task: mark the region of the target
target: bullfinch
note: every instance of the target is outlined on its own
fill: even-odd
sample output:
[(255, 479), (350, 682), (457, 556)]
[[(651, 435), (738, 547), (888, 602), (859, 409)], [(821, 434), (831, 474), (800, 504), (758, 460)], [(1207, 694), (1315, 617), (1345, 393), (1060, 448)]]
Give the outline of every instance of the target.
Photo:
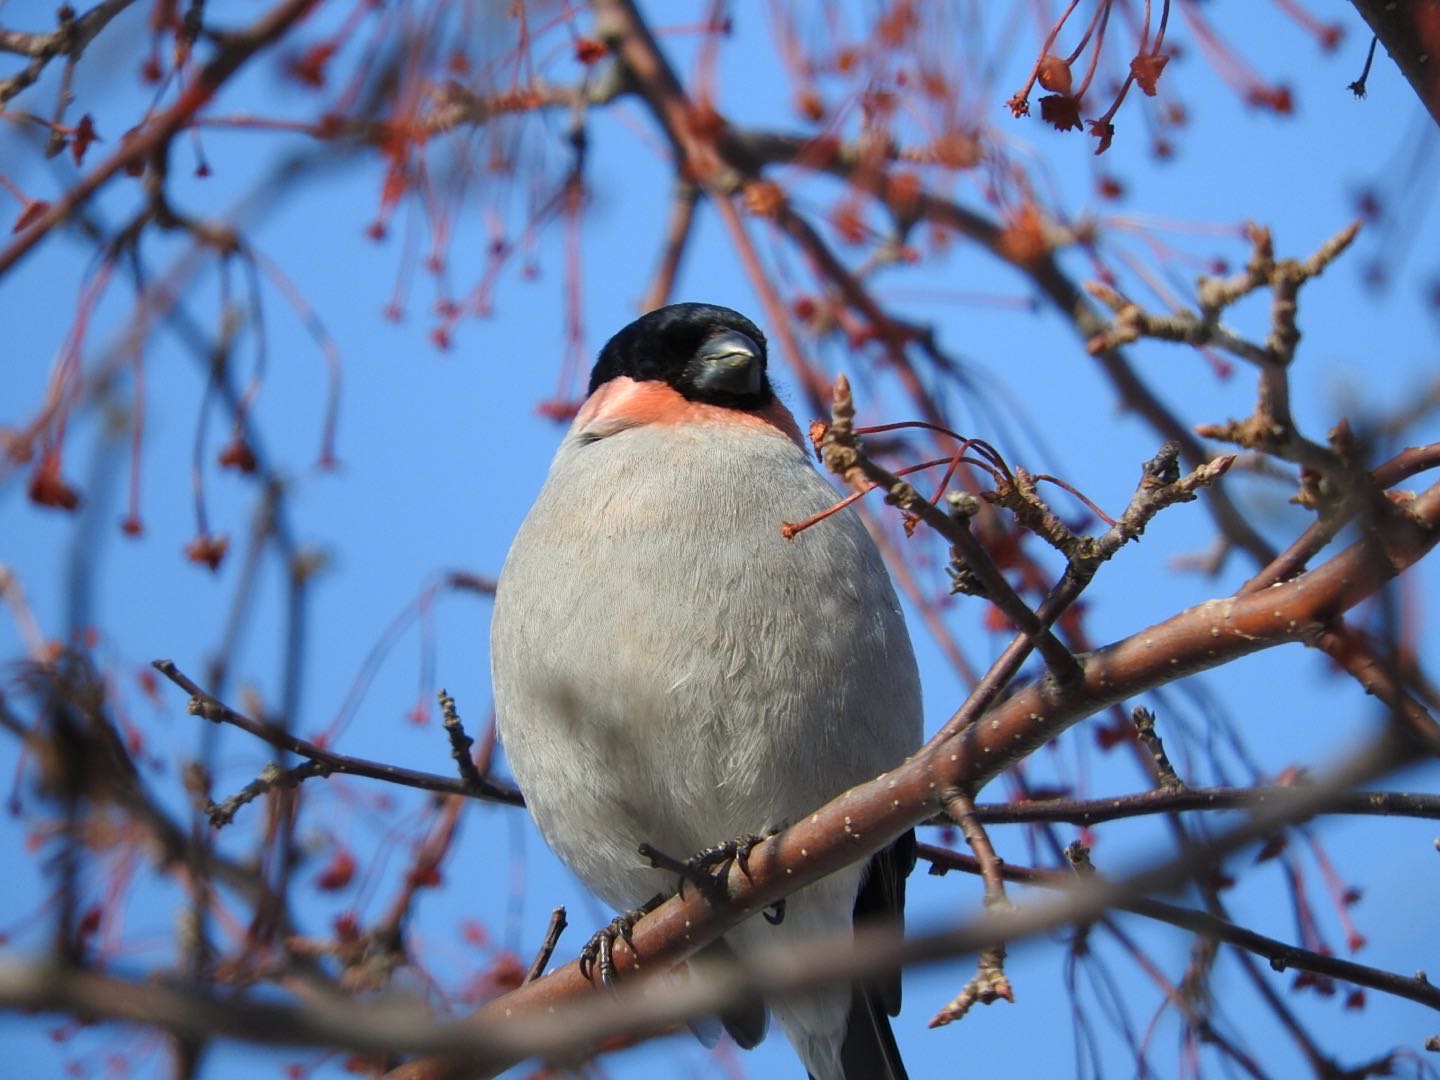
[[(650, 312), (615, 334), (598, 356), (586, 399), (554, 458), (543, 488), (514, 540), (498, 583), (492, 623), (492, 675), (499, 730), (509, 762), (545, 841), (591, 890), (622, 912), (675, 887), (675, 875), (638, 853), (642, 844), (682, 858), (730, 838), (765, 833), (795, 821), (838, 794), (897, 765), (920, 745), (922, 714), (917, 668), (901, 610), (878, 550), (858, 515), (848, 508), (787, 541), (779, 526), (832, 507), (838, 494), (814, 467), (795, 420), (771, 388), (764, 335), (748, 318), (725, 307), (683, 302)], [(899, 1013), (899, 974), (872, 982), (744, 1006), (720, 1018), (742, 1047), (763, 1038), (767, 1004), (813, 1080), (893, 1080), (906, 1076), (887, 1017)], [(848, 936), (857, 918), (900, 921), (914, 841), (909, 833), (866, 864), (849, 867), (789, 896), (779, 923), (752, 916), (715, 946), (744, 955), (791, 941)]]

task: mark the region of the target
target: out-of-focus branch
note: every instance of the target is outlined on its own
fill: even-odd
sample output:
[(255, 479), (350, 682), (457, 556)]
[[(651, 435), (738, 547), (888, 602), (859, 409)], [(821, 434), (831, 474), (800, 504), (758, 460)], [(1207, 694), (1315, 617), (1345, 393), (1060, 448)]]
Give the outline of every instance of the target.
[[(500, 94), (480, 94), (454, 81), (448, 81), (435, 91), (429, 108), (424, 114), (420, 127), (426, 133), (444, 133), (462, 125), (484, 125), (501, 116), (543, 109), (564, 108), (575, 110), (609, 103), (628, 89), (622, 79), (612, 70), (611, 77), (575, 86), (538, 81), (527, 84), (524, 89)], [(352, 131), (371, 139), (380, 131), (377, 125), (367, 124)]]
[(82, 178), (43, 213), (36, 217), (0, 254), (0, 277), (13, 268), (41, 239), (91, 197), (104, 184), (126, 168), (147, 161), (187, 126), (223, 85), (259, 51), (279, 40), (289, 29), (307, 15), (318, 0), (284, 0), (245, 31), (227, 36), (215, 55), (184, 88), (175, 103), (152, 118), (148, 124)]
[(683, 256), (693, 232), (695, 208), (700, 196), (700, 189), (690, 181), (677, 180), (672, 197), (671, 209), (665, 233), (660, 261), (650, 286), (641, 303), (642, 310), (649, 311), (665, 305), (670, 298)]
[(64, 54), (71, 64), (75, 63), (88, 45), (112, 19), (130, 5), (135, 0), (103, 0), (77, 19), (68, 5), (60, 7), (60, 24), (55, 30), (47, 32), (24, 32), (0, 28), (0, 51), (32, 57), (32, 62), (20, 71), (0, 81), (0, 107), (33, 84), (52, 60)]
[[(112, 805), (122, 810), (147, 841), (146, 847), (160, 872), (172, 874), (197, 897), (207, 895), (216, 881), (256, 910), (268, 909), (280, 934), (293, 933), (293, 924), (284, 898), (273, 890), (258, 867), (225, 856), (205, 843), (204, 836), (181, 826), (150, 790), (109, 717), (100, 710), (100, 697), (88, 695), (90, 705), (78, 712), (84, 723), (73, 727), (66, 747), (54, 746), (54, 739), (39, 727), (27, 725), (0, 705), (1, 725), (28, 742), (28, 751), (42, 761), (55, 761), (69, 769), (78, 761), (88, 761), (96, 766), (78, 794), (95, 807)], [(308, 985), (309, 990), (325, 993), (334, 987), (330, 977), (317, 966), (300, 961), (287, 970), (293, 986)], [(49, 664), (36, 670), (35, 675), (47, 682), (56, 677), (57, 669)], [(67, 692), (64, 699), (74, 703), (86, 700), (87, 695)], [(201, 783), (191, 786), (192, 773), (185, 778), (193, 793)]]
[(728, 193), (738, 186), (739, 179), (717, 152), (712, 130), (708, 131), (707, 117), (686, 95), (678, 79), (660, 50), (648, 26), (630, 0), (593, 0), (596, 33), (618, 60), (626, 86), (642, 97), (660, 122), (676, 156), (677, 171), (681, 179), (696, 182), (710, 189)]
[(156, 1027), (197, 1038), (229, 1038), (269, 1045), (306, 1045), (389, 1052), (401, 1048), (441, 1051), (482, 1051), (496, 1044), (504, 1050), (513, 1043), (504, 1033), (478, 1033), (459, 1022), (435, 1023), (434, 1014), (422, 1004), (403, 999), (384, 1004), (357, 1004), (345, 997), (322, 997), (304, 1005), (253, 1000), (236, 993), (219, 994), (197, 984), (126, 978), (85, 969), (0, 961), (0, 1008), (30, 1012), (62, 1012), (75, 1016), (110, 1019)]
[[(1405, 976), (1305, 949), (1262, 935), (1205, 912), (1147, 898), (1140, 898), (1118, 902), (1114, 907), (1230, 944), (1265, 957), (1276, 972), (1293, 968), (1346, 981), (1440, 1009), (1440, 987), (1422, 978)], [(1016, 883), (1063, 890), (1073, 886), (1075, 878), (1071, 872), (1019, 866), (1002, 864), (1004, 880)], [(931, 845), (918, 844), (917, 854), (932, 865), (932, 873), (954, 870), (983, 875), (986, 869), (978, 858)]]

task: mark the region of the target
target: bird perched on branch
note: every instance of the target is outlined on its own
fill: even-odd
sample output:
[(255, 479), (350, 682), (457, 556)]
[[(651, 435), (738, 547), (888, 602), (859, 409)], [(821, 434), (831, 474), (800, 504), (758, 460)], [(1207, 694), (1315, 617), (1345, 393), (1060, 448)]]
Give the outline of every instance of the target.
[[(585, 401), (554, 459), (545, 484), (514, 542), (499, 581), (492, 627), (492, 668), (499, 729), (509, 761), (544, 839), (589, 888), (622, 912), (674, 888), (676, 877), (637, 852), (643, 844), (682, 859), (734, 836), (763, 834), (797, 820), (841, 792), (898, 764), (921, 744), (921, 702), (916, 665), (898, 602), (877, 548), (854, 510), (843, 510), (788, 541), (779, 525), (818, 513), (837, 502), (836, 492), (813, 466), (796, 422), (770, 386), (764, 334), (743, 315), (722, 307), (687, 302), (652, 311), (617, 333), (599, 354)], [(767, 1003), (814, 1080), (882, 1080), (906, 1075), (886, 1016), (899, 1012), (899, 974), (883, 979)], [(726, 933), (723, 946), (744, 954), (792, 941), (848, 935), (856, 918), (900, 920), (906, 875), (913, 864), (913, 833), (864, 864), (848, 867), (790, 896), (777, 925), (755, 916)], [(764, 1037), (765, 1006), (754, 1002), (721, 1017), (737, 1042), (748, 1048)]]

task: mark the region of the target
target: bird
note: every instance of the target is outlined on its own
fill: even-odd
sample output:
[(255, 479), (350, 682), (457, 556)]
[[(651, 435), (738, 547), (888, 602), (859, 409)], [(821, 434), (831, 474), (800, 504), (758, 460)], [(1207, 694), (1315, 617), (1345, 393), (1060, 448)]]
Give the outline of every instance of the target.
[[(922, 713), (918, 671), (903, 614), (878, 548), (858, 513), (848, 507), (789, 540), (779, 526), (832, 508), (839, 495), (815, 466), (795, 420), (772, 386), (764, 332), (738, 311), (709, 303), (677, 303), (648, 312), (616, 333), (598, 354), (585, 400), (557, 451), (536, 501), (518, 530), (498, 580), (492, 616), (491, 667), (497, 726), (507, 760), (544, 840), (589, 889), (621, 912), (675, 888), (675, 875), (639, 853), (643, 846), (684, 857), (731, 837), (760, 837), (796, 821), (837, 795), (896, 766), (921, 745)], [(746, 1050), (765, 1036), (766, 1006), (795, 1049), (810, 1080), (904, 1080), (906, 1072), (889, 1021), (900, 1006), (898, 976), (739, 1007), (719, 1019)], [(862, 865), (849, 866), (789, 896), (777, 925), (757, 914), (728, 931), (718, 949), (745, 955), (788, 943), (850, 934), (857, 920), (901, 922), (905, 879), (915, 861), (912, 831)]]

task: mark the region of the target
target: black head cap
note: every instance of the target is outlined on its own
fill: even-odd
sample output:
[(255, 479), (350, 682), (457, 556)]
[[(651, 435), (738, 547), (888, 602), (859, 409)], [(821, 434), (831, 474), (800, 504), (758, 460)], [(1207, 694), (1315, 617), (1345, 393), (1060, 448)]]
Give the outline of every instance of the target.
[(679, 303), (651, 311), (622, 329), (603, 347), (591, 375), (589, 393), (615, 377), (627, 376), (635, 381), (664, 381), (689, 400), (742, 409), (758, 409), (775, 399), (766, 372), (766, 340), (759, 328), (743, 315), (726, 307), (697, 303)]

